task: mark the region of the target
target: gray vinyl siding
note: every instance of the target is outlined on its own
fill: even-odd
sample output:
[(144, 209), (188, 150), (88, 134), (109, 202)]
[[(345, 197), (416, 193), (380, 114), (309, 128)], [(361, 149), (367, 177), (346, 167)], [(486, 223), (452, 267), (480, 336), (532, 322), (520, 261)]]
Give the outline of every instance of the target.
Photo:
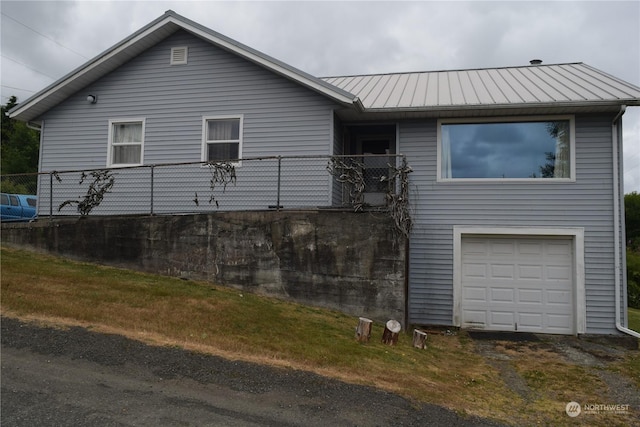
[[(334, 123), (333, 127), (334, 131), (333, 140), (333, 146), (332, 155), (344, 155), (343, 129), (341, 120), (334, 114)], [(337, 180), (333, 180), (332, 187), (332, 206), (338, 207), (343, 205), (343, 184), (339, 183)]]
[(410, 241), (409, 306), (410, 321), (415, 324), (434, 324), (451, 325), (453, 312), (453, 227), (457, 225), (478, 226), (569, 227), (585, 227), (585, 277), (587, 333), (615, 333), (612, 168), (611, 115), (578, 115), (576, 119), (576, 183), (524, 182), (484, 183), (480, 182), (436, 183), (437, 171), (436, 120), (405, 122), (400, 124), (400, 150), (407, 158), (414, 171), (410, 176), (415, 227)]
[[(271, 156), (306, 155), (329, 155), (332, 149), (331, 120), (336, 104), (316, 93), (181, 30), (52, 109), (43, 116), (45, 127), (43, 138), (40, 171), (104, 168), (107, 164), (109, 119), (145, 118), (145, 127), (143, 160), (145, 165), (175, 162), (201, 161), (203, 116), (244, 115), (242, 158)], [(330, 205), (330, 178), (325, 168), (326, 161), (282, 163), (282, 203), (285, 207)], [(220, 199), (226, 208), (265, 208), (276, 203), (277, 161), (244, 162), (238, 169), (237, 186), (229, 186)], [(195, 208), (194, 195), (210, 193), (208, 169), (199, 167), (185, 172), (176, 168), (157, 170), (154, 185), (156, 192), (155, 212), (171, 212), (175, 206), (188, 205), (197, 211), (208, 207)], [(111, 198), (129, 197), (128, 193), (136, 194), (135, 211), (148, 209), (149, 170), (142, 172), (121, 170)], [(188, 64), (173, 66), (169, 65), (170, 49), (176, 46), (188, 46)], [(92, 105), (85, 101), (89, 93), (98, 95), (98, 102)], [(41, 183), (41, 198), (48, 198), (48, 183)], [(42, 203), (40, 214), (48, 213), (48, 203)], [(168, 202), (174, 195), (180, 195), (181, 199)]]

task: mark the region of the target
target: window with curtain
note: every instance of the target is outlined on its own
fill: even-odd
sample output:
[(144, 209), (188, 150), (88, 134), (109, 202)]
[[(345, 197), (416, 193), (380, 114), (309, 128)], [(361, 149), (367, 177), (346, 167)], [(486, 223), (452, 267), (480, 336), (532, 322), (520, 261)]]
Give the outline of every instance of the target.
[(525, 121), (513, 122), (488, 122), (466, 123), (441, 121), (440, 125), (440, 168), (439, 175), (441, 179), (449, 180), (464, 179), (572, 179), (571, 153), (572, 149), (571, 119), (558, 120)]
[(109, 166), (126, 165), (138, 165), (142, 164), (142, 158), (144, 135), (144, 120), (134, 120), (130, 121), (110, 121), (110, 151)]
[(241, 156), (242, 117), (232, 117), (230, 118), (204, 118), (204, 137), (203, 156), (202, 160), (211, 162), (220, 161), (230, 161), (239, 160)]

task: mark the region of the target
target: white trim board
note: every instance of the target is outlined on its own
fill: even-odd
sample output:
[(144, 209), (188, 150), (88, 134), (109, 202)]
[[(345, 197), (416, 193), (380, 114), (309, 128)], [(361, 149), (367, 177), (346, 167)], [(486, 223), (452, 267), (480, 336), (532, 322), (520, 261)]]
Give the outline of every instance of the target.
[(564, 237), (573, 239), (574, 249), (574, 280), (575, 298), (574, 305), (575, 309), (574, 318), (576, 334), (584, 334), (586, 330), (586, 303), (584, 249), (584, 228), (576, 227), (554, 228), (501, 227), (467, 226), (453, 226), (453, 325), (459, 327), (461, 323), (462, 279), (461, 275), (462, 253), (462, 236), (526, 237)]

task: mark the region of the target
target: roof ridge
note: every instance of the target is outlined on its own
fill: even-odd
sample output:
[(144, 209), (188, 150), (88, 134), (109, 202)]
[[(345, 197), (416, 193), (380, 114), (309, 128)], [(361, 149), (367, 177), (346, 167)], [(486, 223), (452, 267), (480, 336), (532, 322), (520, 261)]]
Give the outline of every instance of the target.
[(220, 48), (230, 52), (310, 89), (339, 103), (353, 106), (358, 109), (362, 109), (361, 101), (355, 95), (286, 63), (185, 17), (168, 9), (165, 13), (97, 55), (17, 105), (9, 113), (11, 117), (26, 121), (33, 120), (86, 86), (126, 63), (132, 57), (153, 46), (180, 29), (199, 37)]
[(570, 65), (587, 65), (582, 62), (568, 62), (566, 63), (542, 64), (532, 64), (517, 66), (487, 67), (474, 68), (444, 69), (437, 70), (415, 71), (392, 72), (378, 73), (356, 74), (345, 75), (323, 76), (317, 78), (324, 79), (332, 79), (339, 78), (379, 76), (394, 75), (423, 74), (447, 72), (476, 71), (491, 70), (512, 69), (531, 68)]

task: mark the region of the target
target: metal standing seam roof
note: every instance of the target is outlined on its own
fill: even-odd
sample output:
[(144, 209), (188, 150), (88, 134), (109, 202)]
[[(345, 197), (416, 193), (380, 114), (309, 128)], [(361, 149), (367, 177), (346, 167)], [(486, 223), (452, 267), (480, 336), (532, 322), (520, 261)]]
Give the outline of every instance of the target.
[(9, 112), (10, 117), (25, 121), (37, 120), (43, 113), (177, 31), (182, 29), (268, 69), (346, 106), (351, 112), (416, 112), (466, 110), (493, 108), (571, 107), (582, 106), (590, 107), (622, 105), (640, 105), (640, 88), (582, 63), (445, 71), (423, 72), (317, 78), (170, 11), (160, 17), (114, 46), (21, 103)]
[(327, 77), (322, 80), (359, 97), (366, 110), (381, 111), (415, 111), (433, 109), (524, 106), (543, 105), (576, 105), (613, 104), (640, 105), (640, 88), (616, 78), (583, 63), (561, 64), (463, 70)]

